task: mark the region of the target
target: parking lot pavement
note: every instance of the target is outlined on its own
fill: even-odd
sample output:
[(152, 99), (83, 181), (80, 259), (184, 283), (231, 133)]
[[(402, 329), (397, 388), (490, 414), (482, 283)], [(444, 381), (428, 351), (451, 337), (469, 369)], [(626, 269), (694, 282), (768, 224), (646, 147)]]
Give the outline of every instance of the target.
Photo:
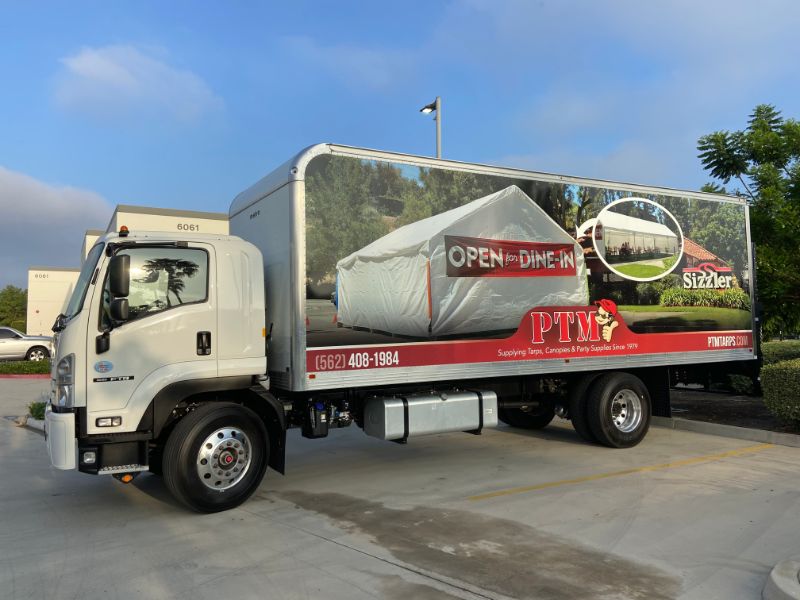
[[(480, 435), (452, 434), (413, 439), (405, 446), (368, 438), (355, 427), (335, 431), (325, 440), (307, 440), (290, 431), (286, 477), (271, 472), (256, 495), (239, 509), (215, 515), (192, 515), (173, 503), (157, 476), (145, 475), (126, 486), (108, 478), (50, 469), (42, 436), (0, 418), (0, 597), (5, 598), (397, 598), (659, 598), (714, 599), (758, 598), (772, 565), (799, 552), (800, 540), (800, 450), (655, 427), (637, 449), (611, 450), (581, 443), (569, 426), (562, 423), (536, 433), (504, 428)], [(0, 413), (7, 413), (6, 402), (8, 382), (0, 382)]]
[(46, 401), (50, 390), (50, 380), (40, 378), (22, 379), (10, 379), (0, 378), (0, 418), (11, 415), (16, 416), (27, 414), (29, 403), (36, 401)]

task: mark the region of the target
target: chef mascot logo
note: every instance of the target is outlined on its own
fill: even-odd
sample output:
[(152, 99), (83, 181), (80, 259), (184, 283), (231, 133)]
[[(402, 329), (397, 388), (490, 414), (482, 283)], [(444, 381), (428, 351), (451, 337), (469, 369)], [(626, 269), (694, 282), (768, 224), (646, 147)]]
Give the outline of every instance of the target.
[(607, 342), (611, 341), (614, 331), (619, 325), (617, 310), (617, 306), (614, 301), (607, 299), (602, 299), (595, 302), (598, 307), (595, 317), (596, 321), (601, 328), (602, 338)]

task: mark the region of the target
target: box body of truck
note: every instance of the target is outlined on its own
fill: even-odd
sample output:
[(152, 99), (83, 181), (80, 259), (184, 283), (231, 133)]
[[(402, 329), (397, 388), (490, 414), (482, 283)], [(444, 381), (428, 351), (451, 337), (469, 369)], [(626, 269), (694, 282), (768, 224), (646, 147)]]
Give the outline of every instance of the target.
[[(239, 195), (230, 206), (231, 232), (258, 246), (264, 256), (270, 377), (274, 388), (296, 392), (435, 381), (743, 361), (754, 359), (753, 274), (747, 203), (739, 198), (585, 179), (323, 144), (308, 148)], [(513, 197), (514, 206), (496, 201), (496, 197)]]

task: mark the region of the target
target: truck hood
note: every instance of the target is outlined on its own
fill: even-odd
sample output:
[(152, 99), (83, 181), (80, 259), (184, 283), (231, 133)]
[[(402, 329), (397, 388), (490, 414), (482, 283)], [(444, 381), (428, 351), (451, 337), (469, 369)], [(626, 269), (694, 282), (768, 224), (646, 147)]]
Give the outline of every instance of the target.
[(25, 335), (22, 339), (28, 340), (41, 341), (52, 342), (53, 338), (52, 337), (44, 336)]

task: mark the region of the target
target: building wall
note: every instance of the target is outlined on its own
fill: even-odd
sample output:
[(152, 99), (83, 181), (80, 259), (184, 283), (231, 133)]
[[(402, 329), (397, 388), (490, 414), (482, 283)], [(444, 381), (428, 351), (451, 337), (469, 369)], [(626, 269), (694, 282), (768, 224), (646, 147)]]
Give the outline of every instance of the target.
[(87, 230), (85, 233), (81, 253), (81, 265), (98, 238), (104, 234), (105, 232), (101, 230)]
[(62, 312), (71, 294), (79, 274), (79, 269), (30, 267), (28, 273), (27, 327), (26, 333), (32, 335), (52, 335), (51, 328), (58, 314)]
[(149, 231), (214, 233), (227, 235), (229, 231), (228, 215), (212, 213), (193, 213), (188, 211), (182, 214), (174, 214), (180, 211), (174, 211), (151, 209), (152, 213), (127, 211), (120, 207), (114, 214), (107, 230), (110, 232), (119, 230), (120, 226), (125, 225), (130, 230)]

